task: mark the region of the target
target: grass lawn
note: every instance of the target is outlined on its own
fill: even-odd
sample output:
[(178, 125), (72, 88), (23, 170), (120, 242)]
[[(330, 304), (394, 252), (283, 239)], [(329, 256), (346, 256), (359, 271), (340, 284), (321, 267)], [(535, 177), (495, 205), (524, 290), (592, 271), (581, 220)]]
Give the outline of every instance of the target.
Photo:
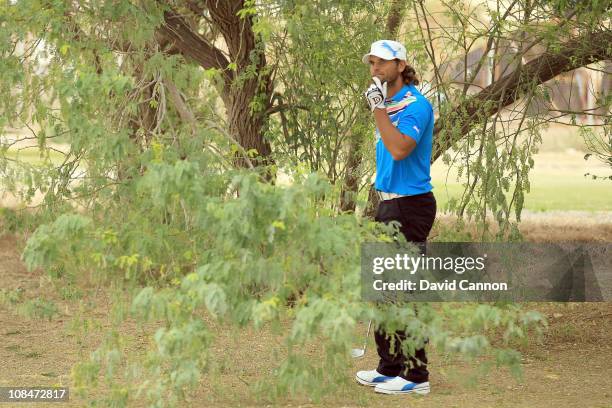
[[(549, 211), (612, 211), (612, 180), (594, 180), (590, 177), (585, 177), (584, 173), (592, 173), (602, 176), (612, 175), (612, 168), (592, 158), (588, 162), (584, 160), (584, 144), (576, 129), (568, 126), (555, 125), (543, 132), (540, 153), (534, 157), (535, 166), (530, 173), (531, 189), (525, 200), (525, 209), (536, 212)], [(462, 196), (463, 188), (457, 180), (453, 171), (447, 178), (447, 168), (440, 160), (432, 166), (432, 180), (439, 210), (443, 211), (450, 198)], [(17, 151), (13, 148), (5, 153), (8, 158), (20, 160), (32, 164), (40, 163), (42, 160), (36, 147)], [(64, 157), (55, 151), (50, 151), (49, 156), (53, 164), (60, 165)], [(58, 145), (56, 147), (66, 151), (68, 145)]]
[[(32, 164), (36, 164), (41, 163), (43, 159), (38, 148), (29, 148), (18, 151), (13, 149), (8, 150), (5, 154), (7, 158), (18, 160), (25, 163)], [(49, 152), (49, 157), (54, 164), (58, 165), (62, 163), (64, 156), (58, 152), (51, 150)]]
[[(572, 211), (612, 211), (612, 180), (594, 180), (583, 175), (588, 172), (602, 176), (611, 174), (611, 169), (593, 160), (585, 161), (583, 153), (572, 150), (564, 152), (544, 152), (535, 156), (535, 166), (530, 173), (531, 189), (525, 200), (525, 208), (532, 211), (549, 211), (553, 210)], [(460, 197), (464, 188), (456, 180), (455, 174), (451, 169), (451, 173), (447, 179), (447, 168), (441, 163), (435, 163), (432, 169), (432, 179), (437, 200), (440, 209), (444, 209), (446, 204), (452, 197)]]

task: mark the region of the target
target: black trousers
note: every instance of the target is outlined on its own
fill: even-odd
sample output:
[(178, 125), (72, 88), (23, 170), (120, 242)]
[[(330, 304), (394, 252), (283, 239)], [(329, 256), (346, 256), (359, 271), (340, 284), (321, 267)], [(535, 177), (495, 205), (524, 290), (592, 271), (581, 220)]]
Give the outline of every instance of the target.
[[(379, 222), (388, 223), (392, 221), (397, 221), (401, 224), (400, 231), (405, 237), (407, 241), (417, 243), (423, 254), (426, 250), (425, 244), (436, 215), (436, 201), (432, 191), (424, 194), (397, 198), (380, 202), (375, 220)], [(400, 376), (406, 380), (419, 383), (429, 381), (429, 373), (427, 369), (427, 356), (424, 348), (416, 349), (414, 355), (405, 355), (401, 349), (401, 342), (411, 334), (399, 330), (394, 333), (386, 333), (380, 327), (375, 330), (375, 339), (380, 360), (377, 371), (383, 375), (390, 376)]]

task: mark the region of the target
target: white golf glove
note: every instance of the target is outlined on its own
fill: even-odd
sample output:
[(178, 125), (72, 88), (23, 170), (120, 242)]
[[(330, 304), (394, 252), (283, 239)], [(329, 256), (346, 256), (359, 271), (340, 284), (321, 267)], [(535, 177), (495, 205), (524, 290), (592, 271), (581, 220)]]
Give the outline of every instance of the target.
[(364, 94), (371, 110), (372, 111), (377, 108), (384, 109), (385, 107), (385, 101), (387, 94), (387, 83), (386, 81), (382, 83), (378, 77), (373, 77), (372, 79), (374, 83), (370, 85), (370, 86)]

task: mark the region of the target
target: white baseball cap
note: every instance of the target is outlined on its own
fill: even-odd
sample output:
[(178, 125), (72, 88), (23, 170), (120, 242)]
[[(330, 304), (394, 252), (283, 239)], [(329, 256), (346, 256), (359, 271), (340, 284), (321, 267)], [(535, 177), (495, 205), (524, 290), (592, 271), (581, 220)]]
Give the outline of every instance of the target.
[(390, 40), (380, 40), (371, 44), (370, 52), (364, 55), (362, 59), (363, 63), (368, 64), (369, 62), (369, 56), (375, 56), (386, 60), (390, 60), (397, 59), (406, 61), (406, 50), (404, 46), (400, 43), (396, 41)]

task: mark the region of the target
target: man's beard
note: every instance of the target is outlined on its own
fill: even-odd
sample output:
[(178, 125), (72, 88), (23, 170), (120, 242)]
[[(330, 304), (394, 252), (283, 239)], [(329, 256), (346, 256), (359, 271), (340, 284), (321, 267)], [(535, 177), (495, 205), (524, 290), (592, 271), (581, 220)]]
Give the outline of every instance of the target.
[(381, 81), (385, 81), (389, 84), (394, 84), (398, 79), (399, 76), (400, 78), (400, 74), (396, 73), (395, 74), (391, 74), (392, 76), (393, 77), (389, 77), (385, 76), (385, 78), (382, 78)]

